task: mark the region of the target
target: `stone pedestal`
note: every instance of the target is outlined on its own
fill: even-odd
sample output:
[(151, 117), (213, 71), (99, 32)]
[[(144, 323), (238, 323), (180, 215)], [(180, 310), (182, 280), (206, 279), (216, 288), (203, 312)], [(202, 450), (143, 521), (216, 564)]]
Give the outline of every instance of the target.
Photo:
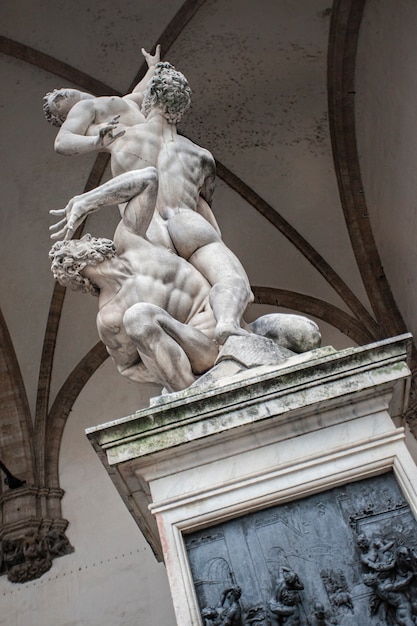
[[(371, 588), (358, 580), (361, 564), (355, 541), (365, 526), (359, 520), (407, 508), (413, 520), (417, 513), (417, 470), (405, 444), (404, 428), (401, 419), (406, 403), (410, 373), (406, 362), (411, 336), (405, 335), (363, 347), (336, 352), (330, 347), (288, 360), (281, 367), (263, 366), (232, 377), (154, 400), (153, 405), (128, 417), (87, 430), (87, 434), (130, 511), (159, 559), (165, 560), (178, 626), (195, 626), (203, 623), (195, 583), (203, 584), (207, 572), (193, 572), (190, 563), (190, 544), (204, 542), (212, 533), (201, 533), (202, 529), (216, 528), (224, 536), (231, 522), (264, 512), (263, 520), (254, 522), (256, 529), (274, 519), (298, 534), (299, 555), (295, 544), (289, 551), (287, 534), (280, 539), (266, 539), (254, 550), (242, 529), (235, 532), (222, 553), (236, 561), (239, 551), (251, 553), (243, 580), (244, 564), (233, 566), (230, 584), (242, 586), (241, 608), (260, 612), (254, 623), (248, 611), (242, 623), (273, 624), (273, 603), (267, 599), (276, 594), (269, 578), (290, 569), (299, 574), (304, 591), (297, 591), (299, 608), (308, 624), (320, 623), (314, 613), (316, 604), (324, 605), (322, 612), (337, 619), (336, 623), (363, 623), (342, 621), (336, 601), (326, 586), (335, 573), (324, 575), (325, 568), (319, 563), (317, 539), (311, 549), (305, 542), (307, 536), (319, 536), (316, 531), (304, 529), (300, 510), (312, 495), (334, 492), (337, 503), (349, 500), (344, 544), (359, 560), (346, 575), (345, 603), (342, 599), (343, 584), (339, 585), (340, 608), (357, 616), (361, 611), (359, 599), (371, 594)], [(387, 502), (366, 507), (364, 486), (357, 497), (336, 489), (385, 474), (397, 483), (403, 503), (397, 502), (397, 496), (387, 496)], [(321, 592), (315, 598), (307, 593), (311, 587), (306, 573), (300, 575), (301, 560), (309, 563), (309, 575), (320, 577)], [(278, 507), (300, 501), (297, 524), (291, 519), (291, 506), (285, 513)], [(336, 509), (333, 503), (310, 500), (320, 513)], [(275, 572), (268, 566), (270, 556), (260, 555), (269, 540), (269, 555), (275, 547)], [(322, 540), (327, 546), (327, 572), (330, 552), (341, 535), (336, 533), (332, 539)], [(263, 599), (246, 600), (258, 586)], [(376, 525), (367, 525), (368, 539), (374, 538)], [(263, 575), (256, 573), (257, 559), (260, 566)], [(206, 624), (221, 623), (212, 618)]]

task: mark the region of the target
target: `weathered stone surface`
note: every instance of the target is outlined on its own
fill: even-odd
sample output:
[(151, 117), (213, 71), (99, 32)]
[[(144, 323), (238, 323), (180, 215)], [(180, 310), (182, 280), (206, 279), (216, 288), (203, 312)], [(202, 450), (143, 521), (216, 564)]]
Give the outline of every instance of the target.
[(24, 485), (16, 489), (5, 491), (2, 495), (1, 500), (3, 515), (3, 522), (0, 532), (0, 545), (3, 558), (0, 562), (0, 574), (5, 574), (11, 582), (16, 583), (28, 582), (41, 576), (51, 568), (53, 559), (74, 551), (65, 534), (68, 524), (67, 520), (52, 515), (59, 513), (59, 504), (64, 492), (60, 489), (41, 489), (31, 486)]
[(188, 564), (185, 535), (250, 513), (300, 499), (385, 472), (393, 472), (412, 510), (417, 511), (417, 469), (405, 444), (404, 428), (401, 427), (410, 374), (406, 361), (411, 340), (410, 334), (362, 347), (337, 352), (326, 348), (291, 357), (277, 366), (260, 366), (201, 387), (194, 387), (157, 399), (154, 405), (131, 416), (88, 430), (87, 434), (125, 502), (159, 559), (165, 560), (178, 622), (182, 626), (195, 626), (201, 619)]
[[(186, 389), (214, 366), (220, 346), (230, 337), (246, 338), (249, 344), (239, 343), (241, 350), (233, 349), (233, 359), (245, 368), (280, 361), (282, 357), (271, 341), (299, 353), (320, 346), (320, 335), (317, 325), (303, 316), (275, 314), (247, 325), (243, 316), (254, 298), (247, 275), (239, 260), (225, 244), (210, 206), (215, 184), (215, 160), (209, 152), (177, 133), (176, 125), (190, 105), (191, 92), (186, 77), (168, 63), (160, 63), (158, 47), (154, 57), (143, 51), (149, 67), (147, 75), (130, 95), (123, 98), (94, 97), (74, 89), (56, 90), (45, 97), (44, 108), (48, 121), (60, 127), (54, 146), (59, 153), (69, 155), (94, 151), (110, 153), (113, 178), (97, 188), (71, 199), (65, 208), (50, 211), (61, 218), (52, 228), (52, 237), (65, 239), (55, 243), (50, 252), (53, 275), (62, 285), (99, 296), (97, 329), (120, 373), (134, 382), (155, 382), (170, 392)], [(126, 205), (121, 208), (122, 219), (117, 228), (114, 241), (87, 235), (75, 241), (70, 238), (90, 213), (116, 203)], [(239, 371), (235, 364), (229, 368), (218, 367), (211, 379)], [(255, 350), (252, 333), (269, 337), (258, 342), (264, 345)]]
[(230, 336), (222, 347), (215, 364), (225, 360), (233, 360), (240, 364), (246, 368), (250, 368), (262, 365), (270, 365), (277, 364), (295, 355), (295, 352), (278, 345), (271, 339), (253, 334), (245, 336)]
[[(131, 416), (88, 430), (87, 434), (132, 514), (159, 559), (165, 559), (178, 625), (193, 626), (201, 620), (187, 557), (185, 535), (250, 513), (300, 499), (385, 472), (393, 472), (412, 511), (417, 511), (417, 469), (405, 444), (404, 428), (401, 427), (410, 375), (406, 360), (412, 336), (404, 335), (362, 347), (337, 352), (326, 348), (291, 357), (277, 366), (260, 366), (201, 387), (194, 387), (157, 399), (154, 405)], [(310, 608), (324, 613), (310, 598)], [(349, 599), (345, 594), (346, 606), (349, 611)], [(330, 584), (327, 576), (322, 585)], [(247, 598), (250, 590), (245, 581)], [(243, 550), (238, 540), (236, 549)]]

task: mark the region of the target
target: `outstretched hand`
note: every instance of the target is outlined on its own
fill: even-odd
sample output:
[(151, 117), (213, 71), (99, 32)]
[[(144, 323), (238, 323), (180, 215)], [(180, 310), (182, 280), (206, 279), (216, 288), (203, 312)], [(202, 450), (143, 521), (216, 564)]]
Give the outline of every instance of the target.
[(145, 58), (149, 68), (150, 67), (155, 66), (159, 61), (160, 63), (160, 49), (161, 47), (159, 43), (156, 47), (154, 56), (149, 53), (143, 48), (141, 50), (142, 53)]
[(51, 239), (61, 239), (66, 240), (71, 239), (76, 230), (82, 223), (90, 212), (93, 212), (94, 209), (89, 207), (87, 203), (83, 201), (81, 196), (76, 196), (69, 201), (69, 202), (64, 209), (51, 210), (48, 212), (52, 215), (59, 216), (64, 216), (61, 220), (49, 227), (50, 232), (52, 230)]
[(113, 135), (113, 131), (118, 127), (120, 115), (117, 115), (112, 118), (108, 124), (100, 129), (98, 139), (98, 143), (100, 147), (106, 147), (112, 143), (118, 138), (125, 134), (124, 130), (117, 133)]

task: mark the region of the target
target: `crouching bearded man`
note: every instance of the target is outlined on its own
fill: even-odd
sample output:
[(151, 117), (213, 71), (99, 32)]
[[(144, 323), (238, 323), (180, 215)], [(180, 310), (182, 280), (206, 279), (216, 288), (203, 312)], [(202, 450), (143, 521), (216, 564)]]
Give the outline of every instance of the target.
[[(51, 210), (52, 214), (65, 217), (50, 229), (54, 231), (60, 228), (67, 238), (54, 244), (49, 254), (52, 261), (52, 271), (57, 281), (64, 286), (98, 296), (97, 326), (99, 335), (121, 374), (135, 382), (151, 382), (160, 384), (169, 392), (186, 389), (215, 364), (219, 350), (216, 334), (218, 322), (211, 306), (212, 284), (192, 264), (165, 247), (147, 239), (146, 234), (154, 213), (158, 189), (158, 172), (153, 166), (121, 174), (97, 188), (72, 199), (65, 209)], [(320, 334), (316, 324), (303, 316), (279, 314), (271, 314), (259, 318), (251, 324), (246, 324), (242, 318), (237, 320), (246, 336), (253, 333), (269, 337), (279, 345), (297, 354), (320, 346)], [(75, 222), (78, 226), (91, 213), (116, 203), (123, 203), (120, 207), (122, 218), (116, 229), (113, 241), (86, 235), (78, 240), (70, 240), (67, 225)], [(228, 297), (223, 298), (226, 311)], [(233, 289), (229, 295), (232, 302)]]

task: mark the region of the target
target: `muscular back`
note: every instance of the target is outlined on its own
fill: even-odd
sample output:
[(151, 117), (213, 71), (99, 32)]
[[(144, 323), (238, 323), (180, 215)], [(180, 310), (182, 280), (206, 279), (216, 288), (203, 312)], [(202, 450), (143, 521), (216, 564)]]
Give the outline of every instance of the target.
[(119, 126), (126, 133), (109, 146), (112, 157), (112, 171), (115, 176), (124, 172), (143, 168), (151, 165), (157, 168), (159, 175), (159, 186), (157, 202), (157, 209), (162, 218), (167, 219), (182, 209), (188, 209), (195, 210), (200, 195), (210, 202), (214, 184), (215, 170), (214, 160), (210, 152), (198, 146), (183, 136), (178, 135), (175, 126), (169, 124), (159, 116), (157, 118), (129, 127)]

